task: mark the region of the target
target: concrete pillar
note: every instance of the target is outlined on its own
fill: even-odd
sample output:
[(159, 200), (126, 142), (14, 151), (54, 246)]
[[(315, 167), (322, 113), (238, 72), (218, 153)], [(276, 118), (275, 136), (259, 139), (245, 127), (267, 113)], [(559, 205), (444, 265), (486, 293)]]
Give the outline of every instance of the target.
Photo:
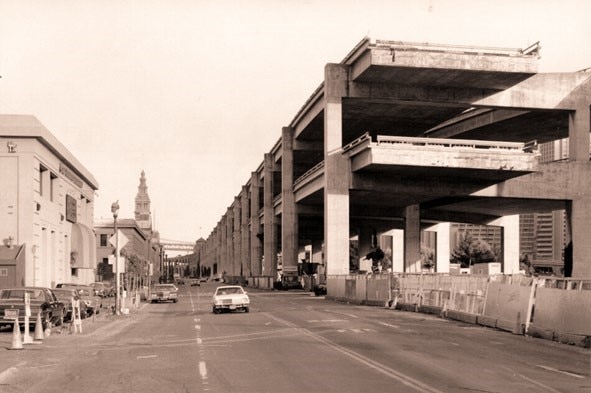
[[(570, 277), (575, 278), (585, 278), (587, 279), (591, 277), (591, 260), (589, 257), (591, 254), (591, 209), (588, 207), (591, 206), (591, 187), (587, 184), (580, 183), (581, 188), (585, 187), (587, 192), (582, 193), (568, 204), (566, 209), (567, 217), (567, 224), (569, 237), (567, 240), (567, 244), (572, 241), (572, 271)], [(568, 258), (565, 251), (565, 265), (568, 264)], [(589, 180), (589, 168), (587, 168), (587, 183)], [(581, 177), (580, 181), (585, 181)]]
[(405, 272), (408, 271), (409, 266), (415, 265), (416, 262), (421, 259), (420, 248), (420, 212), (419, 205), (412, 205), (405, 208), (404, 216), (404, 224), (405, 228), (404, 233), (404, 260)]
[(451, 223), (447, 222), (448, 223), (440, 223), (433, 226), (429, 229), (436, 232), (436, 272), (441, 273), (449, 273), (450, 269), (451, 247), (450, 237), (451, 233)]
[(282, 130), (282, 142), (281, 146), (282, 150), (281, 171), (282, 180), (281, 184), (282, 200), (281, 233), (281, 243), (283, 267), (284, 271), (297, 271), (298, 263), (298, 224), (297, 207), (295, 201), (295, 196), (293, 191), (294, 163), (294, 153), (293, 149), (294, 139), (294, 129), (285, 126)]
[(365, 258), (368, 253), (372, 251), (372, 247), (373, 233), (372, 228), (365, 226), (360, 226), (358, 233), (358, 252), (359, 262), (358, 260), (360, 270), (371, 272), (372, 268), (372, 260), (366, 260)]
[(590, 145), (591, 117), (590, 108), (588, 104), (580, 106), (576, 111), (569, 114), (569, 161), (584, 162), (589, 162), (590, 152)]
[(234, 265), (233, 248), (233, 212), (232, 208), (228, 207), (226, 214), (226, 226), (224, 234), (226, 238), (226, 260), (227, 264), (226, 273), (231, 276), (235, 275)]
[(222, 226), (222, 220), (220, 220), (217, 225), (216, 230), (216, 243), (215, 256), (215, 261), (217, 268), (216, 272), (219, 274), (224, 270), (221, 269), (222, 263), (222, 249), (223, 251), (222, 238), (221, 228)]
[(249, 213), (250, 199), (248, 186), (243, 186), (240, 200), (241, 206), (241, 228), (240, 232), (241, 238), (241, 248), (240, 255), (242, 270), (242, 275), (245, 277), (251, 277), (250, 258), (250, 241), (249, 218)]
[(251, 272), (253, 276), (257, 277), (262, 275), (262, 268), (261, 261), (263, 251), (262, 246), (262, 240), (258, 237), (262, 232), (261, 224), (259, 216), (260, 198), (260, 182), (258, 172), (252, 172), (251, 175), (250, 198), (250, 211), (251, 225), (250, 234), (251, 238), (250, 247)]
[(263, 186), (264, 190), (264, 218), (264, 253), (263, 270), (262, 275), (276, 279), (277, 261), (276, 221), (273, 204), (274, 196), (273, 190), (274, 158), (272, 154), (266, 153), (264, 159), (264, 182)]
[(242, 240), (241, 231), (241, 220), (242, 216), (241, 207), (241, 202), (240, 197), (235, 197), (233, 207), (233, 216), (234, 220), (233, 225), (233, 252), (234, 274), (236, 276), (242, 277), (242, 261), (241, 254), (242, 248), (241, 244)]
[(574, 188), (579, 190), (567, 207), (567, 223), (569, 238), (567, 242), (572, 241), (572, 278), (591, 278), (591, 261), (589, 257), (591, 253), (591, 210), (591, 188), (589, 180), (591, 176), (590, 150), (591, 115), (588, 100), (582, 99), (582, 105), (574, 112), (569, 115), (569, 161), (574, 162), (573, 179)]
[(348, 75), (348, 66), (340, 64), (328, 64), (325, 68), (324, 97), (324, 229), (326, 268), (328, 275), (340, 275), (349, 273), (349, 199), (350, 163), (348, 159), (341, 154), (343, 140), (342, 117), (342, 98), (347, 95)]
[(404, 255), (404, 238), (405, 230), (395, 229), (389, 232), (392, 237), (392, 272), (400, 273), (405, 272)]
[(227, 255), (227, 239), (228, 241), (227, 234), (227, 213), (222, 218), (221, 222), (220, 231), (220, 242), (221, 246), (220, 250), (219, 269), (218, 273), (221, 274), (228, 271), (229, 265)]
[(501, 217), (489, 223), (491, 225), (502, 226), (502, 272), (505, 274), (518, 274), (520, 270), (519, 260), (520, 254), (519, 215), (510, 215)]

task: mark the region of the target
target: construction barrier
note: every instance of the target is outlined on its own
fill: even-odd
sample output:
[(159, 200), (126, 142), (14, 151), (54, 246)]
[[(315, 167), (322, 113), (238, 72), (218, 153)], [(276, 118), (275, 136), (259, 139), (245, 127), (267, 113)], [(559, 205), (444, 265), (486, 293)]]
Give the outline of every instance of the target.
[(591, 298), (591, 280), (528, 277), (523, 275), (489, 275), (411, 274), (394, 274), (334, 275), (327, 277), (327, 297), (337, 300), (360, 304), (385, 305), (408, 311), (417, 311), (436, 314), (449, 318), (504, 330), (517, 334), (526, 334), (591, 348)]

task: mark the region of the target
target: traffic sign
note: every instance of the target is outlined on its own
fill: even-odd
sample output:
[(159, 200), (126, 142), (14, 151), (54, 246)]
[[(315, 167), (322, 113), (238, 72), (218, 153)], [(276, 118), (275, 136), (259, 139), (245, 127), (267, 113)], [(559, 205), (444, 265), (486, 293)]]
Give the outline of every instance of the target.
[[(117, 233), (119, 237), (119, 249), (122, 249), (129, 241), (129, 240), (124, 234), (121, 230), (118, 230)], [(114, 234), (109, 239), (109, 243), (114, 247), (118, 246), (117, 245), (117, 236)]]

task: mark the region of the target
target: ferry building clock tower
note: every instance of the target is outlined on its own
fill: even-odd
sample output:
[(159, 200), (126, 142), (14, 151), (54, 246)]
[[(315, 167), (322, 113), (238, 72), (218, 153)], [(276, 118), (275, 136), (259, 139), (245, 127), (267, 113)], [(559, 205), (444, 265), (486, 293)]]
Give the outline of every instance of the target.
[(138, 187), (138, 192), (135, 198), (135, 219), (141, 229), (147, 233), (151, 233), (152, 227), (151, 213), (150, 204), (150, 200), (147, 189), (145, 173), (142, 169), (140, 180), (140, 183)]

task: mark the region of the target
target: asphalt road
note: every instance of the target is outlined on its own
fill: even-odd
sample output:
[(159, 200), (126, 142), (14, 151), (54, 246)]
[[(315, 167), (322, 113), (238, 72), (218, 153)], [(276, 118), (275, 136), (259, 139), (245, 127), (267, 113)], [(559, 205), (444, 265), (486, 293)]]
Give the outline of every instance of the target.
[(428, 315), (338, 303), (298, 291), (283, 292), (250, 290), (251, 312), (212, 314), (210, 301), (215, 285), (207, 282), (200, 287), (181, 286), (180, 303), (146, 304), (128, 316), (106, 317), (83, 321), (83, 334), (53, 334), (38, 345), (28, 345), (21, 351), (10, 350), (12, 334), (8, 331), (0, 331), (0, 393), (69, 392), (100, 393), (121, 392), (234, 392), (238, 393), (291, 392), (426, 392), (430, 393), (445, 392), (591, 392), (591, 354), (589, 350), (442, 319)]

